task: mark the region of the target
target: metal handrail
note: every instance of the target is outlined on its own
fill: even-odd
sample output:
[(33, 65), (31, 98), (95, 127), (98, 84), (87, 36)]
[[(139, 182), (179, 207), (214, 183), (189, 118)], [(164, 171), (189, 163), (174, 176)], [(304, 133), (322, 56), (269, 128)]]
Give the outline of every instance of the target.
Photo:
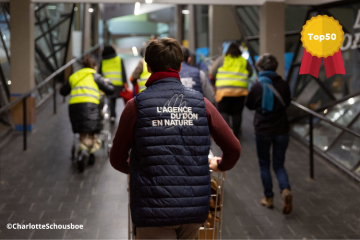
[(32, 93), (46, 84), (52, 80), (53, 80), (53, 103), (54, 113), (55, 115), (57, 110), (56, 95), (56, 80), (57, 79), (53, 78), (70, 66), (80, 59), (85, 55), (92, 52), (101, 46), (102, 45), (98, 44), (94, 46), (91, 49), (84, 53), (79, 57), (73, 59), (61, 67), (49, 76), (43, 81), (35, 87), (29, 91), (21, 95), (11, 102), (4, 106), (5, 107), (0, 108), (0, 114), (1, 114), (6, 111), (7, 111), (12, 107), (17, 104), (21, 101), (23, 101), (23, 150), (25, 151), (27, 148), (27, 99)]
[(299, 108), (315, 117), (320, 119), (336, 127), (341, 129), (346, 132), (351, 134), (359, 138), (360, 138), (360, 133), (358, 133), (352, 130), (337, 123), (332, 121), (329, 119), (321, 115), (316, 112), (311, 110), (300, 104), (294, 101), (291, 101), (291, 104)]
[(25, 98), (29, 97), (31, 94), (49, 82), (56, 76), (70, 66), (80, 59), (85, 55), (92, 52), (101, 46), (102, 45), (98, 44), (94, 46), (89, 50), (81, 55), (81, 57), (75, 58), (70, 61), (66, 64), (61, 67), (49, 76), (43, 81), (39, 84), (29, 91), (21, 95), (14, 100), (9, 103), (0, 109), (0, 114), (8, 110), (15, 105)]
[(358, 133), (354, 131), (335, 122), (334, 122), (318, 113), (294, 101), (291, 101), (291, 104), (309, 114), (309, 155), (310, 175), (310, 179), (314, 179), (314, 153), (313, 132), (313, 127), (314, 129), (313, 122), (313, 118), (315, 117), (330, 124), (331, 125), (340, 129), (356, 137), (360, 138), (360, 133)]

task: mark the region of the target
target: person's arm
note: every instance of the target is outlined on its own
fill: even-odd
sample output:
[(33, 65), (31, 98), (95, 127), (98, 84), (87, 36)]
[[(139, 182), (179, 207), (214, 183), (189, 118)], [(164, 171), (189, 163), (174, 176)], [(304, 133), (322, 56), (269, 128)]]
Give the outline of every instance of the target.
[(222, 159), (218, 161), (218, 165), (217, 168), (221, 171), (227, 171), (233, 168), (239, 159), (241, 152), (241, 148), (239, 140), (235, 136), (230, 128), (223, 118), (214, 106), (204, 97), (205, 102), (207, 119), (210, 133), (214, 140), (217, 145), (219, 146), (223, 153)]
[(102, 61), (100, 61), (100, 65), (98, 69), (98, 73), (101, 74), (102, 74)]
[(92, 76), (94, 76), (94, 80), (97, 85), (98, 85), (99, 89), (105, 93), (106, 95), (110, 95), (113, 94), (115, 89), (113, 85), (109, 82), (104, 81), (104, 77), (103, 79), (102, 75), (96, 73)]
[(217, 58), (211, 65), (209, 71), (210, 76), (211, 76), (213, 81), (217, 80), (216, 79), (217, 72), (220, 67), (224, 64), (224, 56), (221, 56)]
[(141, 59), (138, 64), (133, 73), (132, 74), (131, 79), (132, 77), (132, 84), (135, 86), (137, 84), (137, 80), (141, 78), (140, 77), (143, 71), (143, 61), (145, 60)]
[(205, 98), (207, 98), (214, 106), (215, 102), (215, 96), (214, 91), (209, 81), (209, 79), (204, 71), (200, 70), (200, 78), (202, 87), (202, 91)]
[(60, 90), (60, 94), (63, 96), (68, 96), (66, 95), (70, 94), (71, 90), (71, 87), (68, 81), (67, 83), (66, 83), (62, 86)]
[(247, 60), (247, 66), (246, 66), (248, 73), (248, 77), (251, 77), (253, 74), (253, 70), (249, 62)]
[(287, 107), (290, 105), (291, 101), (291, 93), (289, 85), (284, 81), (285, 83), (285, 89), (284, 100), (286, 104), (286, 108)]
[(121, 116), (117, 131), (114, 138), (112, 147), (110, 153), (110, 162), (113, 168), (123, 173), (128, 174), (130, 173), (130, 168), (128, 162), (129, 156), (129, 152), (131, 149), (133, 144), (135, 127), (137, 119), (137, 107), (134, 99), (131, 99), (125, 106)]
[(128, 88), (127, 83), (127, 78), (126, 71), (123, 59), (121, 59), (121, 63), (122, 75), (122, 80), (124, 84), (125, 89), (126, 89)]
[(251, 88), (249, 93), (248, 94), (246, 98), (245, 104), (248, 108), (250, 110), (254, 110), (256, 109), (256, 105), (257, 99), (258, 98), (260, 93), (259, 93), (258, 89), (259, 87), (259, 83), (255, 83)]

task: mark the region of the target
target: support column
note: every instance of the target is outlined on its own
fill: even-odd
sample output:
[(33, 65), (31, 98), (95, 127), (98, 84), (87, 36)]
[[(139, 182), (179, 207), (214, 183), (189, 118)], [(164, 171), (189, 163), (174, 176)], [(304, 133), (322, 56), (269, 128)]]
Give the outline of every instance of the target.
[(88, 51), (91, 47), (91, 14), (89, 11), (90, 6), (92, 6), (88, 3), (86, 3), (84, 4), (83, 15), (83, 30), (82, 28), (83, 34), (83, 47), (82, 52), (84, 52)]
[(222, 45), (224, 41), (239, 40), (241, 39), (241, 35), (236, 24), (235, 18), (232, 11), (230, 6), (214, 5), (209, 5), (209, 44), (210, 56), (218, 55), (222, 53)]
[(260, 8), (260, 54), (269, 53), (273, 55), (277, 58), (279, 64), (277, 72), (280, 76), (284, 77), (285, 69), (284, 63), (285, 53), (285, 2), (265, 2)]
[[(10, 32), (11, 36), (11, 62), (10, 73), (12, 82), (10, 100), (14, 99), (20, 95), (27, 92), (35, 87), (34, 65), (35, 57), (34, 26), (35, 26), (34, 13), (34, 6), (31, 0), (10, 0), (11, 22), (11, 28)], [(35, 97), (32, 96), (27, 99), (27, 129), (30, 130), (34, 127), (36, 114), (35, 103)], [(23, 111), (22, 104), (17, 104), (11, 111), (12, 118), (17, 130), (22, 131)]]
[(106, 20), (103, 20), (103, 39), (104, 45), (108, 45), (109, 43), (109, 34), (107, 22)]
[(180, 5), (176, 5), (175, 8), (175, 18), (176, 34), (176, 38), (177, 42), (181, 45), (182, 44), (183, 36), (183, 28), (182, 13), (182, 9)]
[(95, 4), (97, 5), (94, 8), (94, 26), (93, 28), (94, 34), (93, 33), (94, 38), (93, 46), (94, 46), (99, 43), (100, 38), (99, 31), (99, 22), (101, 18), (100, 13), (100, 11), (99, 4)]
[(195, 52), (196, 45), (195, 38), (195, 8), (193, 4), (189, 4), (191, 5), (188, 5), (188, 10), (190, 11), (189, 16), (189, 28), (188, 32), (189, 42), (189, 50), (193, 52)]

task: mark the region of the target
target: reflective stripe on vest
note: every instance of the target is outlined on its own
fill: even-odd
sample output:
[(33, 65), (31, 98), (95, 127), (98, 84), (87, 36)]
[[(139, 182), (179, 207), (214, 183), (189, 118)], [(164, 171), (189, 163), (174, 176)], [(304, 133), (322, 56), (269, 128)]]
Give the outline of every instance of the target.
[(247, 63), (246, 59), (240, 56), (236, 58), (231, 57), (231, 55), (228, 55), (224, 57), (224, 63), (222, 67), (218, 69), (218, 72), (216, 76), (216, 81), (215, 86), (218, 88), (248, 88), (248, 76)]
[(139, 92), (141, 92), (146, 89), (146, 86), (145, 85), (148, 79), (151, 75), (152, 74), (148, 72), (147, 65), (145, 61), (145, 59), (143, 59), (143, 71), (141, 75), (140, 74), (140, 79), (136, 82), (138, 82), (139, 90)]
[(122, 69), (121, 58), (118, 56), (115, 57), (110, 59), (106, 59), (102, 60), (102, 73), (104, 77), (104, 78), (108, 78), (114, 86), (123, 86), (122, 75)]
[(96, 71), (92, 69), (88, 68), (85, 68), (78, 71), (71, 75), (69, 79), (69, 83), (71, 87), (71, 95), (70, 99), (69, 104), (88, 103), (92, 103), (99, 104), (100, 94), (100, 92), (98, 86), (94, 80), (93, 74), (97, 72)]

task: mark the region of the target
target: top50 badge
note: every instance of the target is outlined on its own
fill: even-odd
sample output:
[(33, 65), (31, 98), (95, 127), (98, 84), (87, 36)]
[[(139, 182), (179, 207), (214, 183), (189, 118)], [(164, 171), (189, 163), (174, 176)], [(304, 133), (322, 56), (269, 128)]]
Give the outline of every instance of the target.
[(299, 75), (304, 74), (310, 74), (317, 78), (319, 74), (322, 58), (324, 63), (327, 79), (335, 74), (345, 74), (345, 70), (340, 48), (342, 45), (344, 38), (344, 33), (341, 26), (338, 21), (333, 18), (326, 15), (319, 15), (307, 21), (302, 30), (301, 35), (301, 39), (304, 49)]

